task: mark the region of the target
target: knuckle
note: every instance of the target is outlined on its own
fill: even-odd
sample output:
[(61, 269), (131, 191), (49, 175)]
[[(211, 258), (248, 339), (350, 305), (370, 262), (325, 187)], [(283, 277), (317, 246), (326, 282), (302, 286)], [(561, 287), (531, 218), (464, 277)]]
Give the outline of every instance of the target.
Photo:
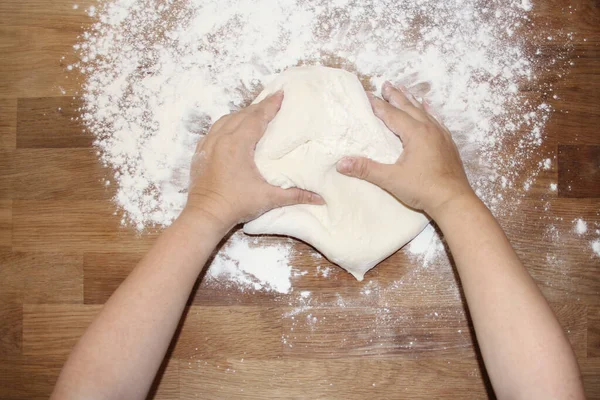
[(304, 203), (307, 201), (307, 197), (306, 193), (302, 190), (298, 190), (300, 189), (296, 190), (296, 201), (299, 203)]
[(356, 173), (358, 178), (364, 179), (368, 178), (369, 174), (369, 164), (368, 160), (365, 159), (361, 159), (357, 161), (356, 166)]

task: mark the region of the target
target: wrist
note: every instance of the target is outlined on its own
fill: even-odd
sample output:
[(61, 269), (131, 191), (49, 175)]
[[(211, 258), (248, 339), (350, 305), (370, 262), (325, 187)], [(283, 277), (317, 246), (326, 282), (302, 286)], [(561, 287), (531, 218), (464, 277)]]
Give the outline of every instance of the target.
[(483, 204), (474, 192), (470, 189), (458, 193), (441, 202), (434, 207), (424, 210), (436, 223), (438, 220), (443, 218), (450, 213), (455, 213), (465, 211), (473, 208), (480, 204)]
[(177, 220), (193, 229), (197, 227), (203, 230), (210, 229), (211, 231), (223, 236), (233, 228), (236, 224), (232, 219), (218, 213), (215, 213), (206, 207), (195, 205), (187, 205), (181, 213)]

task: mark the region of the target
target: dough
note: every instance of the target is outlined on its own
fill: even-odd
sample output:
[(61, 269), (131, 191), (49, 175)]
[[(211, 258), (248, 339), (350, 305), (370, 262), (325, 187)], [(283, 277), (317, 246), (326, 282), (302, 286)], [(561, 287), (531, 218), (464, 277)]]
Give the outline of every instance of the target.
[(363, 87), (355, 75), (344, 70), (321, 67), (297, 67), (286, 70), (274, 79), (256, 99), (255, 103), (283, 88), (285, 95), (281, 109), (256, 147), (255, 160), (260, 172), (269, 183), (284, 188), (297, 187), (318, 193), (324, 198), (326, 205), (297, 205), (275, 209), (246, 224), (243, 231), (249, 234), (275, 234), (292, 236), (311, 244), (330, 260), (345, 269), (361, 281), (367, 271), (410, 241), (429, 223), (427, 217), (406, 207), (390, 194), (376, 186), (361, 180), (345, 176), (336, 171), (336, 163), (343, 157), (349, 155), (366, 156), (383, 163), (394, 163), (402, 151), (402, 143), (373, 113)]

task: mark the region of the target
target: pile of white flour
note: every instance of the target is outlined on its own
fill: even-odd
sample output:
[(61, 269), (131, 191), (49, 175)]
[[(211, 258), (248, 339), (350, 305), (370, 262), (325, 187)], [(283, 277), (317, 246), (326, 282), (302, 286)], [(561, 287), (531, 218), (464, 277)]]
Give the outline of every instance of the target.
[[(169, 225), (185, 205), (190, 160), (197, 140), (206, 133), (211, 124), (222, 115), (246, 105), (275, 74), (297, 64), (320, 64), (343, 67), (358, 74), (374, 90), (386, 79), (406, 85), (413, 93), (426, 98), (451, 130), (459, 146), (471, 180), (477, 192), (498, 215), (508, 211), (502, 205), (510, 201), (513, 208), (520, 195), (530, 187), (536, 175), (524, 176), (522, 172), (532, 165), (544, 166), (539, 150), (544, 138), (544, 126), (553, 109), (540, 98), (552, 95), (552, 87), (539, 87), (536, 76), (547, 67), (559, 72), (567, 66), (559, 55), (549, 67), (535, 62), (545, 42), (556, 40), (557, 36), (532, 37), (529, 14), (533, 6), (529, 0), (486, 1), (476, 0), (315, 0), (191, 0), (184, 2), (140, 0), (111, 0), (87, 11), (96, 20), (75, 47), (79, 60), (67, 68), (84, 73), (82, 118), (89, 131), (94, 134), (102, 163), (114, 170), (113, 184), (117, 185), (116, 205), (122, 212), (124, 223), (140, 229)], [(256, 259), (257, 249), (234, 244), (217, 259), (223, 271), (250, 270), (238, 264)], [(410, 247), (411, 253), (423, 254), (440, 245), (432, 229)], [(291, 274), (285, 250), (273, 258), (274, 265)], [(289, 286), (263, 282), (259, 287), (282, 292), (289, 291)], [(252, 289), (256, 279), (246, 285)]]

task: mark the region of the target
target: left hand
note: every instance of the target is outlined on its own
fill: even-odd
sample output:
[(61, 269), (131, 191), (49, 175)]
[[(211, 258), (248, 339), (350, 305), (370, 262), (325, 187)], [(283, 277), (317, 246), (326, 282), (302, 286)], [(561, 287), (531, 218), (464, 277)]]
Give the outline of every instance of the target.
[(263, 135), (269, 122), (275, 117), (281, 106), (283, 99), (283, 92), (278, 92), (268, 97), (259, 103), (221, 118), (213, 125), (206, 137), (200, 140), (192, 161), (190, 184), (187, 204), (184, 211), (198, 211), (215, 219), (227, 229), (231, 229), (236, 224), (249, 221), (274, 208), (297, 204), (323, 204), (323, 199), (317, 194), (296, 188), (284, 189), (269, 184), (262, 177), (254, 161), (254, 154), (256, 145)]

